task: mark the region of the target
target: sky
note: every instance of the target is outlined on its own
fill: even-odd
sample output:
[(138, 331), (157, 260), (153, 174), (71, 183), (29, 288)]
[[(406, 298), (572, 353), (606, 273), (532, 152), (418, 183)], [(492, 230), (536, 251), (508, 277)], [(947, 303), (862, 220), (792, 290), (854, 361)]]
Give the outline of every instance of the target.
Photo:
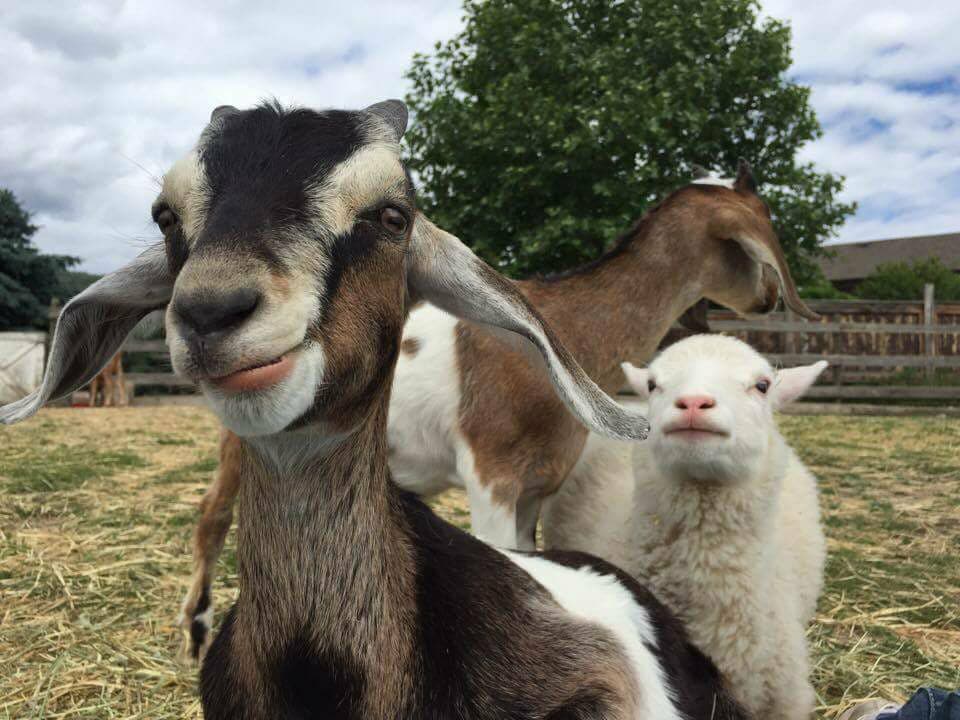
[[(33, 0), (29, 3), (6, 3), (0, 13), (0, 187), (12, 189), (40, 227), (34, 239), (43, 251), (81, 256), (79, 269), (100, 273), (116, 268), (160, 236), (150, 222), (149, 209), (164, 170), (191, 147), (215, 105), (249, 106), (266, 97), (314, 107), (359, 107), (407, 92), (404, 73), (414, 52), (426, 52), (461, 29), (460, 0), (375, 0), (254, 3), (250, 2), (73, 2), (68, 13), (60, 1)], [(832, 242), (960, 231), (960, 3), (935, 0), (763, 0), (764, 14), (791, 22), (795, 63), (790, 77), (812, 87), (812, 103), (826, 132), (802, 150), (800, 159), (847, 177), (843, 199), (859, 202), (859, 210)]]

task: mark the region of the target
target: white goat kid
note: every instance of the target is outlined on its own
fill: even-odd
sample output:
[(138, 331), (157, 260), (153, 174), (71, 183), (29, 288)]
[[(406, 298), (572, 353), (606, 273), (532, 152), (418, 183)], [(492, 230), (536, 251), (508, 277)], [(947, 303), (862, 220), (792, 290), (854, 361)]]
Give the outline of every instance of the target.
[(772, 412), (802, 395), (826, 366), (825, 362), (776, 372), (755, 350), (736, 338), (702, 334), (680, 342), (664, 351), (644, 370), (623, 364), (629, 383), (648, 404), (653, 431), (646, 443), (622, 443), (592, 435), (580, 463), (544, 511), (544, 535), (547, 546), (588, 551), (621, 566), (643, 581), (685, 622), (695, 643), (716, 662), (737, 699), (757, 717), (787, 719), (808, 718), (816, 701), (809, 674), (805, 629), (812, 618), (822, 585), (826, 542), (820, 525), (816, 481), (778, 432)]

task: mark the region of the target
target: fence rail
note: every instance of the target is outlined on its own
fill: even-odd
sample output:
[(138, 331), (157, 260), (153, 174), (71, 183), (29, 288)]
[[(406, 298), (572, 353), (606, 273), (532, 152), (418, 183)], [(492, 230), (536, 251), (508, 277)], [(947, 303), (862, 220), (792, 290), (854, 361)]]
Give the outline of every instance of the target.
[(890, 374), (903, 370), (919, 370), (927, 381), (934, 380), (939, 370), (951, 375), (960, 372), (960, 303), (935, 304), (932, 285), (925, 289), (924, 302), (840, 301), (813, 301), (808, 304), (823, 317), (820, 321), (800, 321), (789, 311), (759, 318), (740, 319), (725, 311), (712, 312), (709, 322), (712, 330), (735, 334), (750, 342), (774, 364), (790, 367), (825, 360), (832, 366), (827, 377), (806, 395), (812, 399), (859, 400), (960, 400), (960, 386), (905, 385)]

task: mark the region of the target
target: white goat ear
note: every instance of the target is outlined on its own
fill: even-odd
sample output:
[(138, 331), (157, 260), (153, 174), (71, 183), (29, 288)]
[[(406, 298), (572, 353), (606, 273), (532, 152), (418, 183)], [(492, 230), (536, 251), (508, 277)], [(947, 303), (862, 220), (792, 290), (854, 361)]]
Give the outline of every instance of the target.
[(508, 330), (529, 341), (542, 358), (555, 389), (572, 413), (588, 428), (603, 435), (626, 440), (646, 438), (649, 428), (647, 420), (615, 402), (590, 379), (531, 305), (512, 283), (478, 258), (454, 236), (438, 228), (422, 215), (418, 215), (413, 230), (407, 266), (408, 289), (412, 299), (423, 299), (459, 317)]
[(802, 396), (815, 382), (828, 365), (827, 361), (819, 361), (811, 365), (777, 371), (771, 392), (771, 398), (775, 408), (781, 408)]
[(636, 367), (629, 362), (622, 362), (621, 367), (629, 385), (637, 395), (643, 399), (648, 399), (650, 395), (648, 382), (650, 377), (649, 369)]
[(0, 424), (11, 424), (32, 416), (49, 400), (65, 396), (90, 381), (110, 360), (139, 321), (149, 313), (166, 305), (171, 297), (174, 279), (169, 273), (163, 242), (152, 246), (124, 268), (103, 277), (67, 303), (58, 319), (43, 379), (39, 388), (20, 400), (0, 408)]

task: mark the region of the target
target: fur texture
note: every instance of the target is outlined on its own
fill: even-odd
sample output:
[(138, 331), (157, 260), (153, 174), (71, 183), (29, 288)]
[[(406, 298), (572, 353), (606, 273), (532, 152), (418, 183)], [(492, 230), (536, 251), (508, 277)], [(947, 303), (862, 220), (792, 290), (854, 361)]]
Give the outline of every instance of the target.
[[(647, 400), (654, 431), (647, 443), (619, 443), (592, 435), (579, 463), (559, 493), (546, 503), (543, 534), (548, 547), (574, 548), (602, 556), (640, 577), (687, 625), (692, 638), (716, 663), (727, 678), (734, 695), (754, 716), (798, 720), (809, 717), (814, 705), (805, 635), (822, 586), (826, 544), (820, 523), (816, 481), (777, 431), (772, 411), (802, 394), (826, 364), (778, 372), (743, 342), (722, 336), (696, 336), (668, 348), (645, 370), (625, 367), (631, 386)], [(715, 405), (693, 415), (677, 407), (691, 397), (711, 398)], [(678, 429), (691, 422), (724, 434), (685, 432)], [(769, 380), (765, 394), (757, 385)]]

